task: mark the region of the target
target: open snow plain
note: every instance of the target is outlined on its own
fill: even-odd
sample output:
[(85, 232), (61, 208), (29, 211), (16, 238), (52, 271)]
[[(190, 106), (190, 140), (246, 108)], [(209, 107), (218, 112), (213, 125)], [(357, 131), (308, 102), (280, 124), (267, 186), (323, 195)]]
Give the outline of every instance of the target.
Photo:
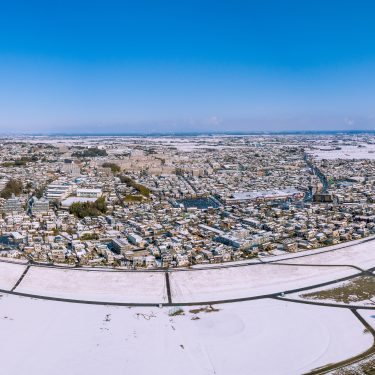
[(171, 272), (170, 277), (171, 281), (173, 301), (177, 303), (190, 302), (215, 301), (229, 299), (252, 297), (261, 295), (277, 293), (313, 285), (354, 274), (359, 271), (348, 267), (326, 267), (322, 266), (316, 267), (288, 266), (273, 264), (262, 264), (249, 266), (214, 269), (209, 269), (190, 271)]
[(153, 303), (163, 303), (167, 301), (165, 282), (165, 277), (163, 273), (159, 272), (135, 272), (95, 271), (71, 269), (64, 269), (40, 267), (31, 267), (17, 289), (17, 292), (53, 297), (82, 300), (86, 300), (106, 302), (121, 302), (140, 303), (144, 302)]
[(1, 262), (0, 265), (0, 289), (10, 290), (17, 282), (25, 270), (27, 266), (22, 264)]
[[(307, 373), (323, 366), (316, 374), (355, 363), (374, 354), (374, 326), (375, 306), (332, 305), (295, 298), (296, 292), (312, 290), (318, 286), (333, 285), (341, 280), (349, 280), (356, 275), (374, 276), (368, 270), (375, 266), (375, 241), (357, 242), (329, 250), (275, 257), (258, 262), (168, 271), (119, 271), (42, 266), (0, 261), (0, 345), (1, 373), (12, 375), (35, 374), (101, 374), (106, 371), (115, 374), (147, 374), (151, 372), (166, 374), (252, 374), (289, 375)], [(213, 308), (204, 308), (214, 301)]]
[(372, 342), (371, 335), (363, 333), (363, 327), (350, 311), (323, 307), (307, 306), (268, 299), (214, 306), (220, 311), (191, 313), (195, 307), (184, 308), (184, 315), (169, 316), (169, 308), (98, 306), (32, 299), (4, 294), (0, 301), (0, 331), (3, 338), (0, 342), (1, 373), (11, 375), (37, 374), (42, 375), (80, 375), (109, 373), (114, 374), (195, 374), (199, 375), (218, 374), (251, 374), (290, 375), (303, 373), (325, 364), (339, 361), (364, 351)]

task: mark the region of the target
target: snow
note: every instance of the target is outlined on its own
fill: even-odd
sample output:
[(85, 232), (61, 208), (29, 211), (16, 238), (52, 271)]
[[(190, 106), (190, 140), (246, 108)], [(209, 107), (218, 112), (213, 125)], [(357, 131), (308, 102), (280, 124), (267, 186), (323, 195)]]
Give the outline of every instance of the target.
[(12, 289), (26, 268), (26, 266), (21, 264), (13, 263), (0, 262), (0, 289), (7, 290), (8, 290)]
[[(311, 252), (302, 256), (295, 254), (270, 258), (290, 265), (285, 265), (256, 260), (245, 263), (233, 263), (231, 267), (218, 268), (218, 265), (189, 269), (176, 269), (170, 271), (170, 278), (172, 301), (176, 303), (189, 302), (202, 302), (251, 297), (281, 292), (311, 286), (355, 274), (360, 271), (347, 265), (355, 265), (364, 269), (368, 269), (375, 266), (375, 241), (358, 241), (353, 243), (334, 247), (329, 251)], [(166, 285), (164, 273), (155, 271), (143, 272), (122, 272), (110, 270), (77, 269), (40, 267), (32, 265), (15, 291), (22, 293), (60, 298), (106, 302), (133, 303), (167, 303)], [(10, 290), (21, 276), (26, 266), (18, 263), (0, 262), (0, 289)], [(300, 266), (300, 264), (322, 266)], [(326, 268), (322, 265), (332, 265)]]
[[(173, 303), (217, 301), (221, 300), (251, 297), (281, 292), (310, 286), (356, 274), (358, 270), (345, 266), (329, 267), (319, 266), (315, 267), (272, 264), (263, 264), (239, 265), (235, 267), (174, 270), (169, 274), (172, 299)], [(17, 292), (35, 295), (79, 300), (108, 302), (131, 303), (167, 303), (165, 276), (163, 272), (118, 272), (114, 271), (65, 269), (31, 266), (28, 272), (16, 289)], [(23, 266), (16, 265), (21, 269), (15, 276), (21, 275)], [(10, 284), (12, 287), (16, 282)]]
[(336, 299), (332, 298), (328, 298), (314, 297), (309, 296), (305, 297), (306, 293), (308, 295), (325, 291), (339, 288), (349, 286), (351, 282), (356, 279), (353, 279), (345, 281), (331, 284), (321, 287), (317, 288), (312, 288), (306, 291), (299, 292), (287, 294), (287, 298), (298, 300), (305, 300), (314, 302), (319, 303), (324, 303), (328, 304), (329, 303), (345, 305), (358, 306), (373, 307), (375, 312), (375, 303), (369, 299), (357, 300), (358, 296), (355, 294), (351, 295), (353, 300), (346, 302), (340, 301), (340, 298)]
[(69, 207), (74, 203), (93, 202), (94, 202), (99, 198), (81, 197), (69, 197), (61, 202), (61, 204), (64, 208), (68, 208)]
[(17, 292), (54, 297), (63, 298), (110, 302), (145, 303), (161, 303), (167, 300), (164, 274), (159, 272), (127, 272), (105, 271), (94, 271), (71, 269), (62, 269), (42, 267), (31, 267), (30, 269), (16, 289)]
[(233, 261), (217, 263), (197, 264), (190, 267), (192, 269), (198, 269), (213, 268), (217, 268), (233, 266), (243, 266), (249, 264), (259, 264), (261, 263), (260, 259), (256, 258), (255, 259), (245, 260)]
[[(263, 262), (261, 263), (266, 263), (278, 261), (285, 261), (285, 263), (290, 263), (289, 260), (299, 258), (306, 260), (311, 255), (316, 255), (331, 252), (335, 258), (339, 251), (346, 249), (346, 251), (342, 253), (341, 257), (349, 262), (352, 261), (356, 262), (359, 261), (365, 261), (364, 266), (370, 265), (370, 268), (375, 265), (375, 236), (368, 236), (368, 237), (361, 239), (315, 249), (299, 251), (295, 253), (281, 252), (277, 250), (272, 251), (274, 255), (259, 256), (259, 258), (248, 260), (233, 261), (217, 264), (201, 264), (192, 266), (192, 268), (198, 268), (217, 267), (224, 264), (225, 266), (241, 264), (256, 263)], [(360, 244), (366, 244), (368, 245), (357, 250), (356, 247)], [(351, 256), (352, 252), (356, 255)]]
[(375, 145), (361, 143), (362, 147), (355, 146), (349, 145), (339, 145), (340, 149), (336, 150), (332, 149), (326, 149), (307, 151), (307, 153), (311, 155), (316, 159), (320, 160), (325, 159), (329, 160), (340, 159), (350, 160), (351, 159), (368, 159), (372, 160), (375, 159)]
[(177, 303), (188, 302), (199, 302), (250, 297), (265, 294), (277, 293), (289, 290), (313, 285), (358, 273), (355, 269), (344, 267), (309, 267), (287, 266), (272, 264), (265, 264), (257, 265), (255, 264), (250, 266), (236, 267), (217, 269), (206, 269), (190, 271), (176, 271), (170, 273), (170, 282), (173, 302)]
[(375, 266), (375, 241), (368, 241), (349, 246), (347, 245), (342, 248), (337, 248), (337, 250), (321, 252), (316, 254), (312, 254), (308, 256), (297, 257), (293, 259), (292, 257), (280, 259), (281, 263), (284, 259), (286, 263), (301, 264), (315, 264), (338, 265), (353, 265), (365, 269), (371, 268)]
[(369, 323), (371, 327), (375, 329), (375, 309), (373, 310), (357, 310), (360, 315)]
[[(373, 344), (373, 335), (364, 332), (364, 327), (349, 309), (300, 304), (281, 300), (263, 299), (215, 305), (219, 311), (194, 314), (188, 310), (201, 307), (183, 306), (184, 316), (169, 316), (170, 308), (109, 306), (50, 301), (4, 294), (0, 298), (0, 352), (2, 356), (2, 373), (13, 375), (29, 373), (62, 375), (69, 374), (76, 375), (109, 373), (114, 374), (192, 374), (236, 374), (289, 375), (305, 373), (322, 366), (347, 359), (363, 352)], [(353, 264), (363, 268), (375, 267), (375, 242), (358, 241), (343, 247), (337, 246), (329, 252), (310, 253), (302, 258), (295, 254), (275, 258), (294, 265), (283, 265), (275, 263), (237, 263), (225, 268), (179, 269), (169, 271), (173, 303), (200, 302), (251, 297), (311, 286), (358, 273), (359, 271), (345, 265)], [(52, 297), (89, 301), (135, 303), (167, 303), (167, 297), (164, 272), (148, 271), (140, 272), (42, 267), (31, 265), (15, 292)], [(0, 289), (11, 290), (24, 272), (27, 265), (2, 261), (0, 265)], [(375, 329), (375, 310), (358, 311)], [(329, 264), (333, 267), (315, 266), (301, 266), (299, 264)], [(22, 352), (25, 360), (17, 360)]]
[[(167, 308), (133, 308), (76, 304), (37, 300), (9, 295), (4, 295), (0, 300), (0, 330), (2, 334), (0, 345), (2, 374), (21, 375), (28, 373), (43, 375), (71, 375), (127, 374), (204, 375), (215, 374), (219, 375), (236, 374), (289, 375), (300, 374), (324, 365), (337, 362), (365, 351), (372, 343), (372, 335), (363, 334), (363, 327), (351, 312), (346, 310), (307, 306), (271, 300), (254, 301), (215, 306), (221, 311), (208, 313), (198, 313), (200, 320), (191, 320), (193, 315), (186, 308), (184, 316), (169, 317)], [(21, 354), (25, 360), (19, 360)]]
[(251, 191), (237, 192), (232, 194), (234, 200), (254, 200), (260, 198), (268, 199), (270, 198), (277, 197), (292, 196), (296, 194), (301, 194), (302, 192), (292, 187), (288, 187), (288, 188), (281, 189), (263, 190), (257, 190)]
[[(353, 250), (357, 245), (362, 244), (368, 243), (369, 244), (373, 243), (375, 247), (375, 236), (373, 235), (361, 239), (345, 242), (330, 246), (325, 246), (320, 248), (309, 250), (305, 250), (299, 251), (295, 253), (288, 253), (280, 255), (274, 255), (259, 257), (264, 262), (289, 259), (303, 257), (310, 255), (315, 255), (333, 251), (335, 252), (337, 250), (350, 249), (346, 251), (350, 251), (353, 247)], [(369, 250), (372, 248), (370, 246)]]

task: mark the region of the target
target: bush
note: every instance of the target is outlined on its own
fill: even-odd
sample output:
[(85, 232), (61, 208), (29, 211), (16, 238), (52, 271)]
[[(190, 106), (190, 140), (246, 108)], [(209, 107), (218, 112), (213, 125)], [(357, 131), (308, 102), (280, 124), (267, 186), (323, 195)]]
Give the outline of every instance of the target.
[(106, 202), (104, 197), (102, 197), (93, 202), (77, 202), (72, 204), (70, 208), (70, 213), (75, 215), (75, 216), (79, 218), (83, 218), (87, 216), (94, 217), (99, 216), (105, 213), (106, 213), (107, 209)]
[(179, 307), (174, 307), (176, 308), (172, 308), (168, 313), (168, 315), (172, 317), (175, 316), (185, 315), (185, 313), (183, 309)]
[(138, 195), (139, 196), (135, 195), (128, 195), (126, 196), (125, 197), (125, 202), (141, 202), (143, 201), (143, 197)]
[(16, 160), (14, 162), (14, 166), (23, 166), (27, 164), (27, 160), (21, 159)]
[(94, 240), (98, 240), (99, 238), (98, 234), (96, 233), (87, 233), (83, 234), (80, 238), (80, 240), (85, 241)]
[(149, 197), (151, 191), (146, 186), (136, 183), (134, 180), (127, 176), (120, 176), (120, 178), (121, 182), (126, 184), (130, 187), (132, 187), (137, 190), (140, 194), (146, 197)]
[(44, 193), (45, 187), (43, 186), (36, 188), (34, 193), (35, 195), (38, 199), (42, 198)]
[(21, 194), (23, 189), (23, 185), (21, 181), (13, 179), (12, 179), (8, 181), (5, 187), (1, 192), (1, 197), (7, 199), (11, 197), (13, 193), (16, 197), (17, 196)]
[(110, 168), (113, 174), (117, 173), (121, 171), (120, 165), (119, 167), (118, 165), (114, 163), (106, 162), (107, 163), (103, 163), (102, 166), (104, 168)]
[(104, 150), (96, 148), (89, 148), (82, 151), (77, 151), (72, 154), (72, 156), (77, 157), (87, 158), (101, 156), (107, 156), (107, 154), (106, 150)]

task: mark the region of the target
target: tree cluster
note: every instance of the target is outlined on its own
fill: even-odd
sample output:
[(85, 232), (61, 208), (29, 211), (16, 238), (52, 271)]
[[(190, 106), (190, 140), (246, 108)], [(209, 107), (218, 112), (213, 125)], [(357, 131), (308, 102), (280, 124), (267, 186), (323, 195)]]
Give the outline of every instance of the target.
[(83, 241), (97, 240), (99, 239), (99, 235), (96, 233), (85, 233), (79, 238)]
[(14, 179), (10, 179), (7, 183), (4, 188), (0, 193), (1, 197), (7, 199), (11, 197), (13, 193), (16, 197), (17, 196), (21, 194), (23, 189), (23, 185), (21, 181)]
[(120, 178), (121, 182), (126, 184), (130, 187), (132, 187), (137, 190), (140, 194), (146, 197), (149, 197), (150, 193), (150, 189), (145, 186), (140, 184), (136, 182), (132, 179), (130, 177), (126, 176), (122, 175), (124, 176), (120, 176)]
[(106, 150), (104, 150), (96, 148), (89, 148), (82, 151), (77, 151), (72, 154), (72, 156), (76, 157), (87, 158), (101, 156), (107, 156), (107, 154)]
[(29, 162), (34, 162), (38, 161), (38, 157), (34, 155), (31, 157), (26, 157), (24, 156), (19, 159), (17, 159), (13, 161), (6, 161), (2, 163), (2, 166), (5, 167), (19, 167), (24, 166)]
[(144, 196), (138, 195), (129, 195), (125, 196), (125, 202), (142, 202), (144, 198), (142, 197)]
[(104, 168), (110, 168), (113, 174), (114, 172), (114, 174), (120, 172), (121, 170), (120, 166), (114, 163), (106, 162), (107, 163), (103, 163), (102, 166)]
[(94, 217), (99, 216), (106, 213), (107, 209), (107, 207), (106, 202), (104, 197), (100, 197), (102, 198), (98, 198), (95, 202), (77, 202), (72, 204), (70, 208), (70, 213), (75, 215), (75, 216), (79, 218), (83, 218), (87, 216)]

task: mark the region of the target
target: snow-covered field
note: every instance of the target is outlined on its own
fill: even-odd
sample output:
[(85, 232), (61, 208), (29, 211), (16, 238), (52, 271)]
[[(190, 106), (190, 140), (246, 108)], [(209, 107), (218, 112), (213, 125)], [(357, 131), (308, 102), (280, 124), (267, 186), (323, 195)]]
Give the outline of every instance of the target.
[[(250, 297), (266, 294), (282, 292), (288, 290), (309, 286), (358, 273), (355, 269), (347, 267), (314, 267), (288, 266), (273, 264), (258, 264), (260, 265), (243, 266), (218, 269), (211, 269), (176, 271), (170, 273), (170, 280), (172, 299), (174, 303), (191, 302), (200, 302)], [(31, 267), (16, 289), (17, 292), (52, 297), (90, 301), (132, 303), (167, 303), (167, 293), (164, 273), (158, 272), (123, 272), (99, 271), (86, 271), (74, 269), (63, 269), (43, 267)], [(0, 274), (4, 279), (4, 289), (10, 289), (21, 275), (25, 266), (0, 263), (0, 267), (5, 267), (7, 271)]]
[(360, 315), (375, 329), (375, 310), (359, 310)]
[(288, 263), (299, 264), (315, 264), (338, 265), (353, 265), (365, 269), (375, 267), (375, 241), (369, 241), (367, 242), (359, 243), (355, 245), (343, 248), (333, 251), (328, 251), (297, 258), (290, 257), (286, 259), (284, 258), (280, 258), (280, 262), (284, 261)]
[[(170, 316), (171, 308), (110, 306), (50, 301), (4, 294), (0, 298), (0, 342), (1, 374), (18, 375), (28, 373), (41, 375), (132, 374), (184, 374), (286, 375), (301, 374), (322, 366), (344, 360), (363, 352), (373, 344), (373, 337), (349, 309), (317, 306), (270, 299), (264, 299), (214, 305), (219, 311), (194, 313), (190, 310), (202, 307), (182, 307), (184, 315)], [(275, 263), (233, 264), (234, 267), (172, 270), (169, 275), (173, 303), (200, 302), (251, 297), (311, 286), (355, 274), (360, 271), (346, 265), (354, 265), (367, 269), (375, 266), (375, 240), (328, 252), (310, 253), (297, 259), (298, 254), (270, 258), (294, 265), (283, 265)], [(133, 303), (164, 303), (168, 301), (164, 272), (120, 272), (105, 270), (86, 270), (31, 266), (18, 286), (15, 292), (86, 301)], [(0, 262), (0, 289), (11, 290), (26, 269), (25, 264)], [(375, 328), (375, 310), (359, 312)]]
[[(287, 290), (310, 286), (354, 274), (359, 271), (344, 265), (354, 265), (367, 269), (375, 266), (375, 241), (370, 241), (357, 244), (334, 251), (318, 253), (296, 258), (291, 257), (277, 258), (282, 262), (296, 264), (291, 266), (272, 264), (256, 264), (216, 269), (208, 267), (198, 270), (171, 271), (170, 278), (173, 302), (198, 302), (249, 297), (265, 294), (276, 293)], [(85, 271), (74, 269), (62, 269), (32, 266), (16, 290), (18, 292), (53, 297), (111, 302), (138, 303), (163, 303), (167, 302), (165, 279), (163, 273), (153, 272), (129, 272), (95, 271)], [(16, 264), (0, 263), (4, 270), (0, 275), (0, 288), (9, 289), (13, 286), (21, 274), (25, 266)], [(299, 264), (322, 265), (321, 267), (314, 267), (298, 266)], [(323, 265), (337, 265), (343, 266), (333, 267), (324, 267)]]
[(1, 262), (0, 265), (0, 289), (9, 290), (13, 288), (13, 287), (21, 276), (26, 267), (25, 265), (14, 263), (9, 263)]
[(40, 267), (31, 267), (30, 269), (16, 290), (18, 292), (45, 296), (49, 296), (63, 298), (110, 302), (149, 303), (161, 303), (167, 300), (164, 274), (156, 272), (121, 272), (99, 271), (90, 271), (63, 269)]
[[(251, 297), (274, 293), (311, 286), (355, 274), (360, 271), (348, 265), (354, 265), (363, 269), (375, 267), (375, 241), (362, 242), (364, 240), (346, 244), (336, 245), (328, 251), (324, 249), (300, 253), (269, 257), (265, 259), (249, 261), (250, 266), (243, 262), (235, 262), (222, 268), (218, 265), (180, 270), (171, 270), (170, 278), (172, 301), (176, 303), (189, 302), (200, 302)], [(52, 297), (91, 301), (129, 303), (164, 303), (168, 301), (164, 272), (118, 272), (110, 270), (87, 270), (31, 266), (16, 290), (22, 293)], [(26, 268), (25, 264), (0, 262), (0, 289), (9, 290), (14, 286)], [(278, 262), (292, 264), (288, 265), (277, 264)], [(333, 267), (324, 267), (329, 264)]]
[(36, 374), (40, 375), (133, 374), (191, 375), (227, 374), (244, 375), (252, 374), (273, 375), (287, 375), (300, 374), (329, 363), (334, 363), (362, 352), (372, 345), (372, 336), (363, 332), (363, 326), (350, 311), (345, 310), (302, 305), (272, 300), (267, 300), (218, 305), (219, 312), (197, 313), (200, 319), (192, 320), (193, 315), (187, 307), (183, 316), (168, 316), (168, 308), (135, 308), (73, 304), (24, 298), (5, 294), (0, 300), (0, 333), (1, 373), (9, 375)]
[(318, 160), (325, 159), (329, 160), (336, 159), (368, 159), (372, 160), (375, 159), (375, 145), (369, 144), (364, 144), (364, 143), (360, 145), (364, 146), (363, 147), (344, 145), (340, 145), (340, 150), (335, 150), (330, 147), (330, 148), (318, 150), (305, 150), (311, 155)]
[[(322, 247), (317, 249), (307, 250), (301, 251), (294, 253), (282, 252), (281, 254), (273, 255), (259, 256), (259, 258), (248, 260), (232, 261), (219, 264), (225, 266), (249, 263), (265, 263), (279, 261), (288, 261), (289, 259), (300, 258), (308, 259), (305, 257), (312, 255), (316, 255), (338, 250), (339, 251), (346, 249), (341, 256), (346, 262), (362, 260), (366, 261), (365, 266), (368, 261), (371, 265), (370, 267), (375, 266), (375, 236), (372, 236), (348, 242), (344, 242), (336, 245)], [(192, 266), (192, 268), (207, 268), (218, 267), (218, 264), (200, 264)], [(366, 246), (359, 249), (360, 254), (356, 254), (357, 250), (356, 247), (360, 244), (366, 244)], [(277, 250), (272, 252), (275, 253), (280, 252)], [(333, 252), (333, 254), (337, 254), (337, 252)], [(355, 254), (354, 256), (350, 254)]]
[[(305, 291), (287, 294), (287, 297), (295, 300), (304, 300), (322, 303), (331, 303), (344, 305), (361, 306), (371, 307), (374, 309), (373, 314), (375, 314), (375, 303), (374, 299), (375, 293), (375, 279), (371, 278), (373, 284), (369, 284), (369, 277), (366, 283), (361, 284), (361, 277), (359, 278), (354, 278), (342, 282), (334, 283), (318, 288), (313, 288)], [(357, 280), (358, 284), (357, 285), (353, 285)]]
[(292, 289), (300, 288), (351, 275), (359, 272), (354, 269), (346, 267), (311, 267), (287, 266), (272, 264), (262, 264), (247, 266), (230, 268), (214, 269), (201, 269), (203, 270), (172, 272), (170, 275), (172, 298), (173, 302), (177, 303), (186, 302), (198, 302), (240, 298), (276, 293)]

